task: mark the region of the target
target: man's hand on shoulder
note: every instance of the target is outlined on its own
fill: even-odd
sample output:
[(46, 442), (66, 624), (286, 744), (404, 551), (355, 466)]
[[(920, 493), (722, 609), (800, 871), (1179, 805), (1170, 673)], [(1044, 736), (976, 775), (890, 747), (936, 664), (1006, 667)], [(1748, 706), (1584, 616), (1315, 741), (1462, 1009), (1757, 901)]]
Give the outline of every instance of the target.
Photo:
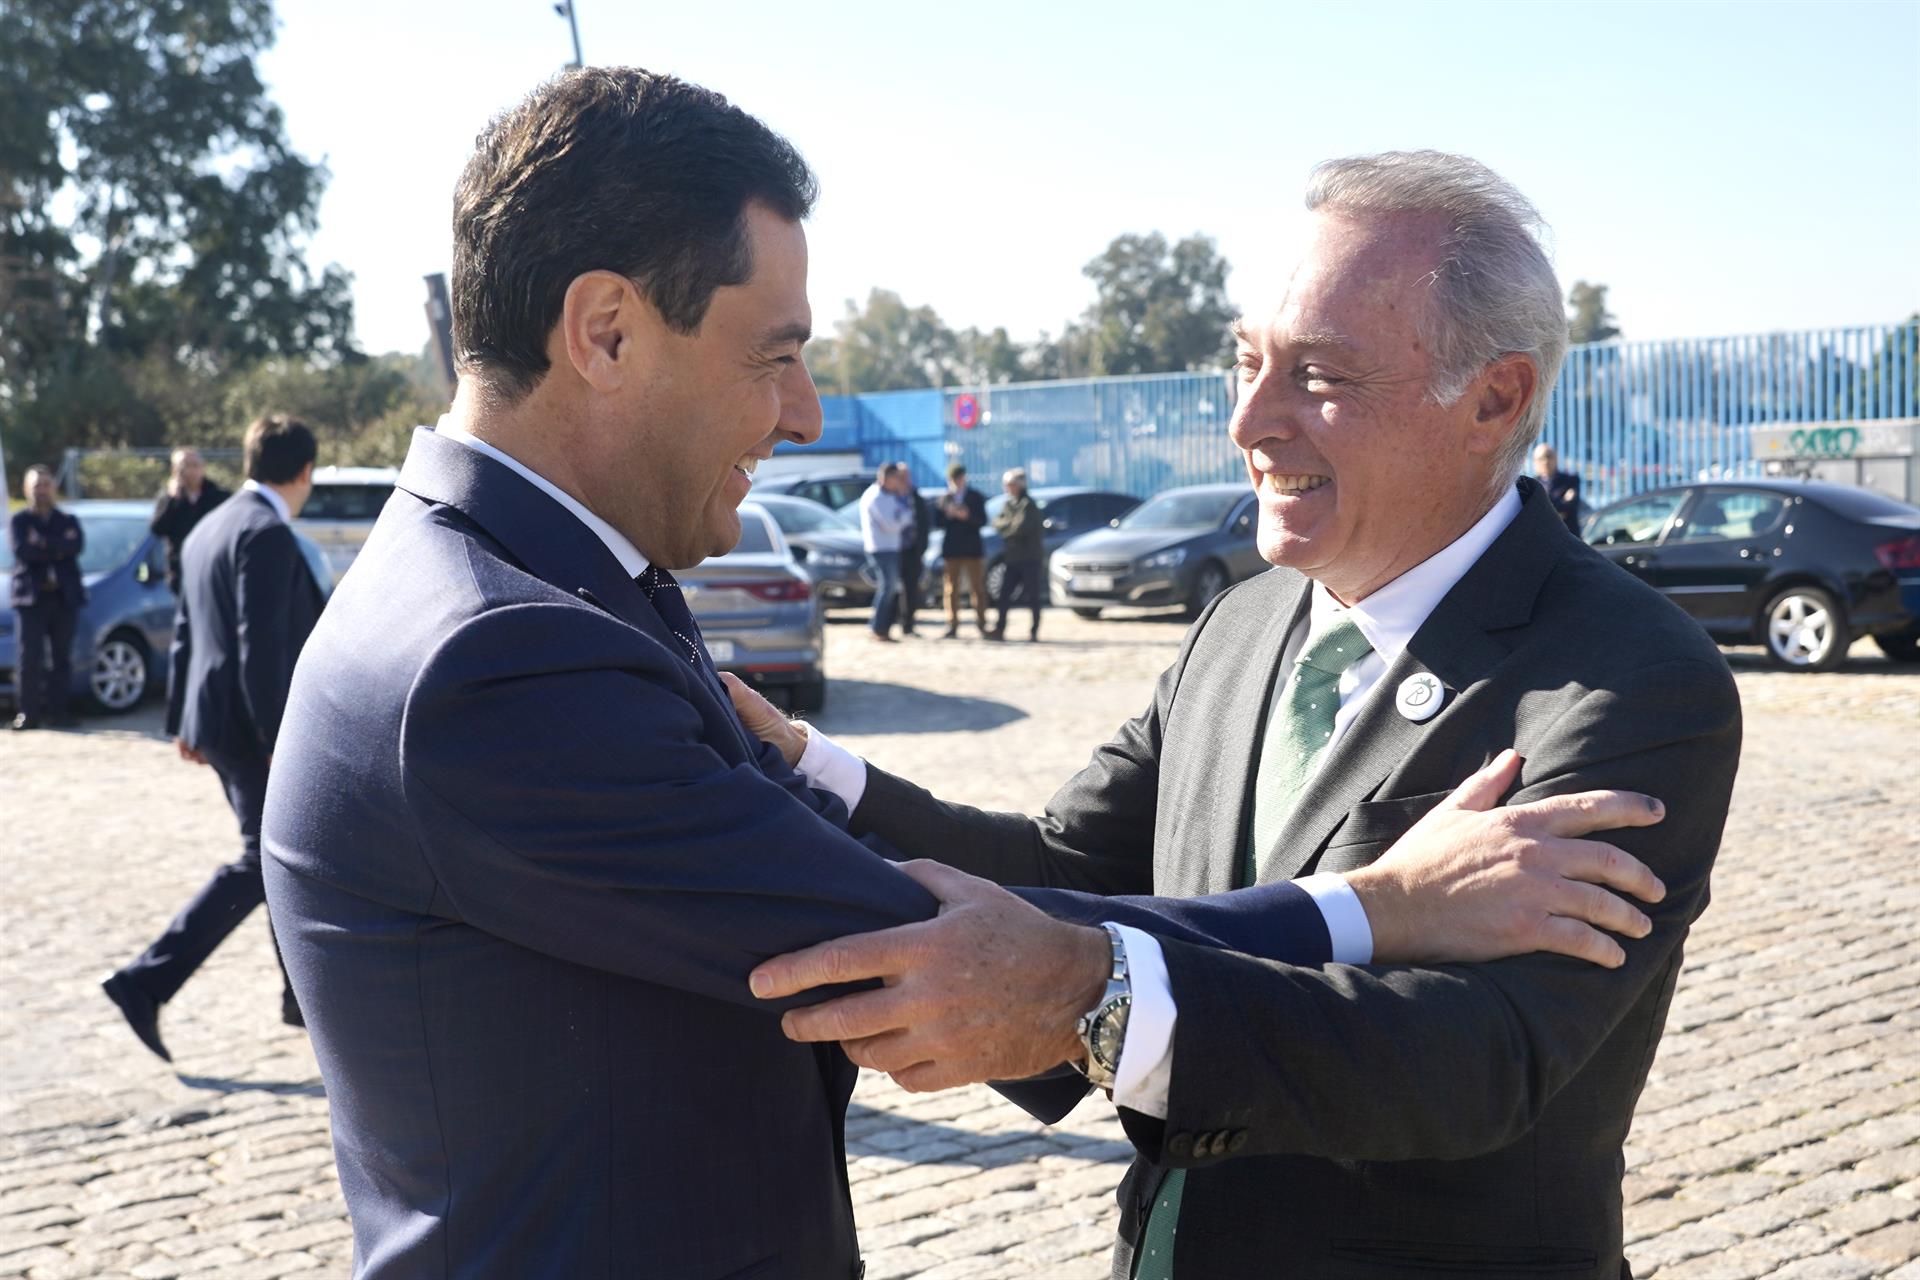
[(758, 739), (776, 746), (789, 767), (797, 768), (807, 745), (805, 727), (790, 720), (762, 696), (731, 673), (722, 672), (719, 677), (726, 688), (737, 714), (748, 731)]
[(1376, 863), (1345, 875), (1366, 911), (1374, 937), (1374, 962), (1419, 964), (1484, 961), (1533, 952), (1557, 952), (1612, 969), (1624, 963), (1625, 953), (1610, 933), (1641, 939), (1651, 930), (1650, 921), (1620, 894), (1657, 904), (1666, 894), (1663, 884), (1642, 862), (1608, 843), (1583, 838), (1596, 832), (1653, 825), (1665, 816), (1657, 799), (1632, 792), (1594, 791), (1501, 808), (1498, 801), (1516, 781), (1522, 760), (1509, 750), (1470, 778), (1404, 835)]
[(1103, 930), (1057, 921), (996, 885), (932, 861), (911, 861), (899, 866), (940, 900), (939, 915), (930, 921), (841, 938), (769, 960), (751, 972), (750, 989), (761, 999), (783, 998), (819, 986), (879, 979), (884, 985), (783, 1014), (782, 1029), (789, 1038), (803, 1042), (839, 1041), (853, 1063), (888, 1073), (909, 1091), (931, 1091), (989, 1079), (1016, 1079), (1040, 1074), (1082, 1054), (1074, 1029), (1078, 1015), (1097, 1004), (1111, 966), (1111, 949)]

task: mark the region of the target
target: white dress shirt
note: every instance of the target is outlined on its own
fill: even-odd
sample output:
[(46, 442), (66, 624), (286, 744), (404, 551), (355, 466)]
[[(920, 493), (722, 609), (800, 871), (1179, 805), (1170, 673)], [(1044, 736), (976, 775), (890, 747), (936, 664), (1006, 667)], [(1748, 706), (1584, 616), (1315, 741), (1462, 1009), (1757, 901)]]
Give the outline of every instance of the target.
[(478, 438), (453, 423), (449, 414), (436, 423), (435, 433), (460, 443), (506, 466), (542, 490), (571, 513), (604, 543), (630, 577), (638, 578), (648, 567), (648, 561), (624, 535), (569, 494), (526, 465), (497, 447)]
[(291, 514), (285, 499), (274, 489), (249, 478), (241, 486), (243, 490), (255, 493), (262, 497), (277, 515), (283, 524), (291, 524)]
[[(1340, 705), (1325, 760), (1392, 662), (1397, 659), (1437, 605), (1519, 513), (1522, 502), (1511, 487), (1465, 534), (1440, 552), (1352, 606), (1342, 606), (1324, 587), (1314, 584), (1306, 626), (1296, 627), (1283, 652), (1281, 670), (1287, 671), (1308, 642), (1345, 613), (1368, 640), (1373, 652), (1343, 673), (1339, 685)], [(1132, 995), (1127, 1031), (1112, 1097), (1118, 1106), (1165, 1119), (1171, 1080), (1173, 1032), (1178, 1018), (1159, 943), (1151, 935), (1127, 926), (1117, 926), (1124, 937)], [(1314, 899), (1328, 928), (1335, 963), (1364, 964), (1372, 959), (1372, 935), (1362, 904), (1340, 874), (1317, 874), (1295, 882)], [(798, 767), (811, 785), (839, 796), (852, 810), (865, 792), (866, 763), (809, 725), (806, 746)], [(1285, 681), (1277, 680), (1272, 697), (1279, 698)]]

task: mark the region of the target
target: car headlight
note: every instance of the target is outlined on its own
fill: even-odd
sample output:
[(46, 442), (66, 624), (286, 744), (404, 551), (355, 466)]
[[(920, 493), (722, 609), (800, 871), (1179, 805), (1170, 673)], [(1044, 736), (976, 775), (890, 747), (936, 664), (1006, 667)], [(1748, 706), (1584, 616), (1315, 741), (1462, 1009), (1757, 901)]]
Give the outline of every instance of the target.
[(1187, 553), (1184, 548), (1176, 548), (1143, 558), (1140, 562), (1140, 567), (1145, 570), (1173, 568), (1185, 560)]

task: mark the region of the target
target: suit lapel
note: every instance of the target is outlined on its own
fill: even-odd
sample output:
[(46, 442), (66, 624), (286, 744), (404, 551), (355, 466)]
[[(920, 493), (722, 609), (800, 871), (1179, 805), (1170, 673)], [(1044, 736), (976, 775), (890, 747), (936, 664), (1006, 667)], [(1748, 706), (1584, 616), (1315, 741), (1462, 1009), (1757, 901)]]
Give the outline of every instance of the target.
[[(1497, 635), (1530, 620), (1533, 604), (1567, 537), (1542, 488), (1530, 479), (1521, 480), (1522, 511), (1443, 599), (1368, 694), (1358, 715), (1330, 753), (1296, 807), (1263, 867), (1263, 881), (1291, 878), (1308, 872), (1354, 806), (1370, 799), (1393, 772), (1454, 709), (1463, 695), (1489, 676), (1511, 650)], [(1438, 677), (1446, 691), (1441, 710), (1423, 723), (1410, 720), (1398, 711), (1396, 693), (1404, 681), (1422, 671)]]
[[(1224, 766), (1215, 771), (1219, 811), (1236, 814), (1235, 820), (1212, 823), (1213, 839), (1207, 851), (1204, 867), (1205, 884), (1194, 892), (1209, 894), (1240, 888), (1244, 854), (1251, 836), (1254, 790), (1268, 709), (1277, 683), (1285, 677), (1280, 665), (1290, 636), (1305, 618), (1310, 599), (1312, 580), (1293, 573), (1289, 584), (1275, 600), (1271, 624), (1262, 629), (1246, 670), (1266, 674), (1254, 697), (1243, 695), (1234, 700), (1241, 711), (1223, 723), (1219, 759)], [(1238, 774), (1224, 762), (1242, 762)]]

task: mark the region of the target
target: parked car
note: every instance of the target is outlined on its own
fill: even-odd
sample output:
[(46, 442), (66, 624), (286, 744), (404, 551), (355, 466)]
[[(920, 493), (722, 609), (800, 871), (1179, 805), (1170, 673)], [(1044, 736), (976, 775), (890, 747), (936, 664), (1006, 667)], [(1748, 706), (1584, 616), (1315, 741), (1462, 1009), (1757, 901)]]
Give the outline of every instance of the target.
[[(164, 690), (177, 599), (166, 583), (166, 545), (148, 531), (153, 507), (145, 502), (80, 500), (65, 503), (63, 508), (81, 520), (86, 541), (80, 564), (89, 599), (79, 612), (72, 657), (72, 694), (102, 711), (117, 714), (133, 710), (151, 693)], [(0, 697), (17, 702), (18, 642), (12, 608), (0, 593)], [(301, 549), (324, 592), (331, 590), (327, 562), (318, 545), (301, 537)], [(12, 570), (11, 551), (0, 539), (0, 575)]]
[(1054, 597), (1083, 617), (1094, 618), (1107, 606), (1183, 606), (1191, 618), (1228, 587), (1269, 567), (1256, 546), (1257, 497), (1245, 483), (1181, 487), (1162, 492), (1119, 519), (1113, 526), (1076, 536), (1050, 558), (1050, 575)]
[(763, 480), (756, 478), (754, 485), (754, 496), (784, 495), (807, 498), (837, 511), (857, 501), (876, 480), (875, 470), (857, 471), (836, 469), (776, 476)]
[[(1105, 527), (1140, 505), (1141, 499), (1129, 494), (1083, 487), (1053, 486), (1032, 488), (1029, 493), (1042, 509), (1045, 552), (1050, 555), (1069, 541), (1088, 531)], [(990, 598), (998, 598), (1005, 575), (1002, 540), (991, 524), (1007, 502), (1005, 492), (989, 497), (986, 503), (987, 525), (982, 531), (987, 587)], [(940, 600), (944, 587), (943, 530), (933, 529), (923, 563), (922, 598), (930, 602)], [(941, 491), (927, 491), (932, 501)]]
[(765, 510), (781, 529), (796, 559), (804, 565), (825, 608), (870, 606), (878, 583), (868, 566), (858, 522), (809, 498), (784, 495), (761, 495), (756, 488), (752, 500)]
[(396, 484), (399, 473), (396, 468), (330, 467), (315, 468), (312, 491), (294, 526), (322, 548), (329, 569), (328, 588), (342, 576), (358, 554)]
[(1763, 644), (1774, 663), (1791, 670), (1827, 670), (1842, 663), (1854, 638), (1870, 634), (1887, 657), (1902, 663), (1920, 662), (1920, 509), (1862, 488), (1810, 481), (1757, 479), (1676, 486), (1647, 492), (1597, 510), (1584, 527), (1584, 538), (1604, 555), (1670, 597), (1722, 644)]
[(795, 558), (780, 528), (762, 504), (750, 501), (739, 507), (741, 538), (734, 550), (678, 574), (685, 598), (699, 625), (717, 669), (730, 672), (796, 711), (817, 711), (824, 705), (826, 690), (824, 663), (824, 610), (808, 573)]

